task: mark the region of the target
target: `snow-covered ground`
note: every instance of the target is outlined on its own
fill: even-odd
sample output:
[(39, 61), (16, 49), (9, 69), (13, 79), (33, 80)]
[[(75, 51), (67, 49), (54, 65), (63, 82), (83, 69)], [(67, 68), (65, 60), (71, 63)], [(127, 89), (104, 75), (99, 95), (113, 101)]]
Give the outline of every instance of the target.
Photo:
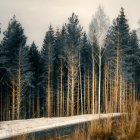
[[(14, 136), (31, 133), (33, 132), (37, 132), (45, 130), (47, 130), (60, 127), (74, 125), (72, 124), (77, 124), (85, 122), (94, 121), (92, 120), (97, 120), (99, 119), (99, 115), (97, 114), (86, 114), (84, 115), (73, 116), (67, 117), (63, 117), (45, 118), (40, 118), (32, 119), (22, 120), (6, 121), (0, 122), (0, 139), (8, 138)], [(110, 113), (106, 114), (100, 114), (100, 118), (116, 117), (122, 115), (119, 113)]]

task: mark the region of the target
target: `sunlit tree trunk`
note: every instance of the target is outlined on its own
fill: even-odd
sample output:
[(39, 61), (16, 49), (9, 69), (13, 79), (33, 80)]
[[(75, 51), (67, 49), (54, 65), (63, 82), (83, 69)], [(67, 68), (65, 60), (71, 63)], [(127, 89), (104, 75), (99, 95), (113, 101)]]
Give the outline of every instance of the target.
[[(80, 78), (79, 76), (80, 84), (79, 82), (80, 90), (80, 98), (81, 100), (80, 99), (81, 103), (80, 101), (81, 110), (81, 114), (83, 114), (83, 96), (82, 83), (82, 78), (81, 67), (79, 69), (79, 74)], [(80, 58), (79, 59), (79, 64), (80, 62)], [(79, 66), (81, 66), (81, 65), (80, 63)], [(78, 56), (80, 57), (80, 55)]]
[(93, 46), (92, 49), (92, 114), (96, 113), (95, 112), (95, 83), (94, 85), (95, 77), (94, 78), (95, 70), (94, 66), (95, 68), (94, 63), (93, 50)]
[(86, 71), (84, 71), (84, 115), (86, 112)]
[(47, 104), (46, 109), (47, 113), (46, 111), (48, 117), (52, 116), (51, 115), (51, 90), (50, 85), (51, 87), (50, 82), (51, 79), (50, 74), (50, 63), (48, 66), (48, 82), (47, 95), (47, 100), (46, 98), (47, 103), (45, 104)]
[[(57, 90), (57, 115), (59, 118), (60, 114), (60, 106), (59, 99), (60, 101), (59, 91), (59, 87)], [(58, 84), (59, 86), (59, 81)]]
[(77, 115), (79, 115), (79, 105), (80, 93), (80, 85), (79, 74), (78, 77), (78, 82), (77, 95)]
[(90, 96), (90, 77), (89, 70), (88, 68), (88, 73), (87, 86), (87, 96), (88, 96), (87, 100), (88, 98), (87, 103), (87, 110), (89, 114), (90, 112), (90, 105), (91, 101)]
[(12, 80), (12, 120), (16, 119), (15, 118), (15, 82), (16, 81)]
[(69, 116), (69, 111), (70, 113), (69, 109), (70, 97), (70, 86), (69, 88), (70, 84), (70, 76), (68, 71), (67, 85), (67, 116)]
[(95, 96), (95, 101), (94, 105), (95, 103), (94, 109), (95, 109), (94, 113), (98, 113), (97, 104), (98, 103), (97, 100), (98, 100), (97, 95), (97, 82), (96, 71), (94, 74), (94, 81), (95, 89), (94, 87), (95, 94), (94, 92)]
[(104, 102), (104, 107), (106, 114), (107, 112), (107, 91), (106, 93), (107, 87), (107, 64), (105, 63), (104, 77), (104, 98), (103, 96)]
[[(20, 113), (21, 109), (20, 111), (21, 105), (21, 66), (20, 61), (20, 57), (19, 55), (19, 59), (18, 70), (18, 86), (17, 89), (18, 89), (17, 93), (18, 91), (17, 96), (17, 119), (20, 119)], [(19, 54), (20, 54), (20, 53), (19, 52)]]
[(63, 82), (62, 84), (63, 80), (62, 78), (64, 77), (62, 76), (63, 74), (62, 62), (61, 61), (60, 72), (60, 116), (63, 116)]
[(71, 115), (74, 115), (74, 67), (75, 66), (71, 65)]
[(100, 113), (101, 103), (100, 105), (101, 101), (100, 99), (101, 95), (101, 58), (102, 60), (101, 55), (101, 47), (99, 50), (99, 79), (98, 83), (99, 81), (98, 86), (98, 114), (100, 114)]

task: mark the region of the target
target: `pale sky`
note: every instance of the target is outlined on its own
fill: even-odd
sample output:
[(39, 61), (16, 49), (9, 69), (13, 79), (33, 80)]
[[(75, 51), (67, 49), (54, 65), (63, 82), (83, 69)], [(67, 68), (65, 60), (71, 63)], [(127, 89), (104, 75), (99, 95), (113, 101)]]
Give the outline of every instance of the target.
[[(54, 28), (61, 27), (64, 23), (68, 21), (67, 19), (71, 16), (72, 12), (74, 12), (78, 14), (80, 23), (84, 28), (84, 30), (88, 32), (88, 28), (93, 15), (97, 9), (99, 5), (103, 6), (105, 12), (112, 22), (112, 19), (116, 18), (119, 13), (121, 7), (124, 7), (127, 18), (131, 28), (133, 29), (138, 27), (138, 21), (140, 18), (140, 0), (0, 0), (0, 20), (2, 31), (3, 31), (7, 28), (9, 20), (14, 16), (12, 15), (16, 15), (17, 20), (21, 23), (25, 31), (25, 35), (28, 37), (27, 44), (29, 45), (32, 43), (33, 39), (40, 49), (41, 45), (42, 47), (44, 37), (46, 32), (47, 31), (50, 24), (52, 24)], [(2, 38), (2, 34), (1, 36), (0, 38)]]

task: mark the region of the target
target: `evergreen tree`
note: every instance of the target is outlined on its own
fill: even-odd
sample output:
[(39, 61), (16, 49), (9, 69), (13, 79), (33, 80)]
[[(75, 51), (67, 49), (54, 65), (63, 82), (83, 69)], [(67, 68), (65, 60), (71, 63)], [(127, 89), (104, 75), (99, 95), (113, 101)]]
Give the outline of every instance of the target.
[(41, 61), (41, 57), (37, 47), (34, 42), (31, 45), (29, 52), (29, 58), (31, 65), (31, 69), (33, 74), (31, 79), (32, 89), (32, 96), (31, 94), (32, 102), (32, 106), (31, 104), (32, 112), (31, 110), (32, 114), (33, 115), (34, 115), (38, 117), (40, 117), (40, 107), (41, 101), (40, 103), (40, 98), (42, 98), (42, 95), (39, 94), (41, 94), (40, 89), (41, 91), (41, 80), (42, 80), (41, 76), (42, 68)]
[(132, 79), (133, 83), (137, 84), (136, 85), (136, 89), (138, 90), (139, 86), (138, 87), (139, 83), (139, 77), (140, 79), (139, 72), (139, 64), (140, 58), (139, 47), (139, 43), (136, 31), (134, 30), (130, 33), (130, 37), (129, 44), (131, 48), (130, 57), (131, 55), (129, 63), (131, 63), (131, 71), (130, 71), (132, 75)]
[[(89, 113), (90, 107), (87, 106), (86, 108), (85, 100), (86, 102), (91, 102), (91, 99), (88, 100), (86, 92), (87, 89), (85, 88), (87, 87), (86, 82), (87, 84), (86, 78), (88, 75), (89, 72), (90, 76), (93, 76), (91, 75), (92, 71), (91, 72), (92, 68), (92, 51), (91, 46), (88, 40), (86, 33), (84, 33), (82, 37), (81, 43), (80, 56), (80, 66), (79, 64), (81, 76), (80, 75), (81, 79), (80, 77), (81, 80), (80, 81), (81, 85), (80, 83), (81, 87), (80, 86), (81, 90), (81, 112), (83, 108), (83, 112), (86, 113), (86, 112)], [(86, 100), (87, 98), (87, 101)]]
[(18, 119), (22, 118), (26, 118), (26, 94), (28, 98), (29, 90), (28, 90), (31, 86), (31, 79), (32, 75), (29, 59), (29, 48), (26, 46), (20, 46), (18, 51), (16, 55), (16, 60), (14, 64), (16, 66), (13, 70), (15, 74), (14, 76), (15, 82), (16, 96), (15, 94), (16, 102), (15, 106), (16, 118)]
[(46, 92), (46, 107), (44, 106), (46, 108), (46, 112), (45, 115), (49, 117), (52, 116), (52, 106), (53, 100), (52, 102), (53, 96), (53, 88), (52, 84), (53, 68), (53, 64), (55, 57), (54, 51), (55, 43), (55, 38), (53, 29), (51, 25), (50, 24), (49, 30), (46, 34), (44, 41), (42, 51), (41, 49), (42, 62), (44, 66), (43, 67), (43, 75), (44, 79), (43, 77), (44, 92)]
[(16, 20), (15, 15), (10, 21), (7, 29), (4, 33), (4, 37), (1, 44), (2, 44), (3, 48), (4, 48), (5, 54), (7, 57), (7, 65), (6, 65), (9, 70), (10, 75), (12, 75), (14, 73), (13, 69), (15, 68), (15, 64), (14, 62), (16, 61), (16, 57), (15, 57), (20, 47), (20, 46), (24, 46), (26, 42), (26, 37), (25, 37), (23, 28), (22, 28), (20, 23)]
[(75, 92), (75, 87), (77, 76), (77, 74), (79, 67), (78, 68), (79, 62), (79, 50), (81, 39), (82, 32), (82, 28), (79, 24), (78, 16), (73, 13), (71, 17), (68, 20), (70, 21), (65, 25), (66, 27), (66, 47), (64, 48), (65, 50), (65, 57), (67, 64), (69, 79), (68, 80), (68, 84), (71, 88), (70, 93), (70, 95), (68, 90), (68, 95), (69, 96), (68, 99), (70, 96), (71, 107), (70, 111), (66, 111), (71, 113), (71, 115), (74, 115), (75, 111), (75, 107), (74, 109), (75, 103), (74, 98), (76, 97)]
[[(15, 15), (10, 21), (7, 29), (4, 33), (4, 37), (1, 43), (3, 55), (4, 56), (6, 61), (5, 62), (6, 71), (4, 71), (4, 75), (8, 76), (4, 78), (6, 80), (4, 80), (5, 82), (4, 83), (2, 92), (3, 92), (5, 96), (2, 97), (6, 100), (7, 100), (3, 106), (5, 107), (5, 115), (7, 120), (10, 119), (11, 115), (10, 117), (11, 111), (12, 113), (13, 119), (15, 118), (15, 110), (13, 114), (13, 107), (15, 107), (16, 106), (14, 100), (12, 103), (12, 111), (11, 110), (11, 105), (10, 100), (11, 94), (13, 90), (12, 88), (11, 90), (11, 85), (14, 78), (14, 83), (17, 84), (18, 84), (16, 80), (18, 64), (19, 55), (16, 54), (19, 54), (21, 47), (25, 46), (26, 41), (26, 37), (25, 37), (23, 28), (22, 28), (20, 23), (16, 20)], [(17, 111), (18, 113), (17, 117), (19, 120), (20, 116), (20, 102), (19, 100), (17, 104), (18, 111)], [(13, 94), (12, 95), (13, 97)], [(13, 98), (12, 99), (13, 101)]]

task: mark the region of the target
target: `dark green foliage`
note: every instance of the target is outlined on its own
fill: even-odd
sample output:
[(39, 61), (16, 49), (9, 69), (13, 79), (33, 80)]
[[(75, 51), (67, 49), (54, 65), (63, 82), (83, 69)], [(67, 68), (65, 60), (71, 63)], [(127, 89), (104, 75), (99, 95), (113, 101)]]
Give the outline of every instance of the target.
[(26, 42), (26, 37), (25, 37), (23, 28), (22, 28), (20, 23), (15, 19), (15, 15), (10, 21), (7, 29), (4, 33), (4, 37), (1, 44), (4, 49), (5, 53), (6, 57), (7, 55), (7, 60), (8, 60), (6, 64), (6, 67), (9, 68), (10, 75), (14, 74), (14, 70), (16, 66), (15, 62), (17, 58), (15, 57), (20, 47), (20, 46), (24, 46)]

